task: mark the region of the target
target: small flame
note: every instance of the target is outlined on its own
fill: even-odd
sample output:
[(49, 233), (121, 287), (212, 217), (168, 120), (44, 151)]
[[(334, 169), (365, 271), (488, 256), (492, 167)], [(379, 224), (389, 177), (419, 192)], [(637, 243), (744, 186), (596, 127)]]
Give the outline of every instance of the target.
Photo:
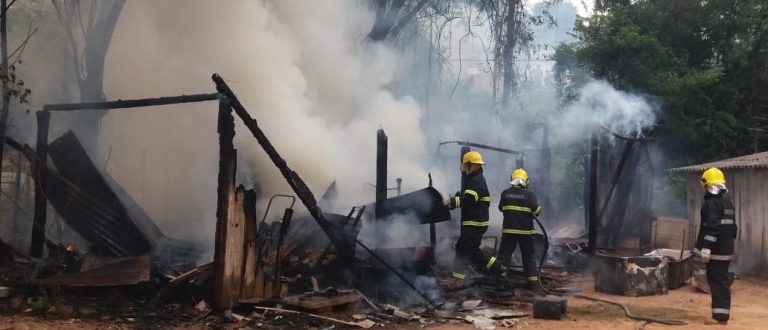
[(66, 251), (71, 252), (75, 251), (74, 250), (74, 246), (72, 244), (68, 244), (66, 247)]

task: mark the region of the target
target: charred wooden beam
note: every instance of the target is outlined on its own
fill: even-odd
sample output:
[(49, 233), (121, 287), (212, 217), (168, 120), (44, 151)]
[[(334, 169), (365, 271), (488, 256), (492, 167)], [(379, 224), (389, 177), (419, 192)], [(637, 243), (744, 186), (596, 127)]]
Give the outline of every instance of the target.
[(233, 144), (235, 132), (234, 119), (231, 108), (226, 96), (220, 96), (219, 101), (218, 120), (219, 148), (219, 161), (217, 209), (216, 214), (217, 221), (216, 226), (214, 261), (214, 308), (221, 311), (231, 309), (238, 297), (232, 295), (232, 289), (231, 265), (228, 261), (228, 245), (230, 232), (230, 224), (234, 219), (236, 197), (235, 192), (236, 154)]
[(210, 93), (208, 94), (198, 94), (141, 99), (127, 100), (120, 100), (104, 102), (76, 103), (52, 104), (43, 105), (43, 111), (64, 111), (87, 110), (97, 110), (110, 109), (131, 108), (153, 106), (175, 104), (201, 102), (218, 100), (219, 93)]
[(35, 184), (34, 215), (30, 251), (30, 257), (41, 257), (45, 240), (45, 231), (47, 212), (47, 199), (44, 193), (44, 186), (46, 183), (46, 171), (44, 171), (47, 163), (47, 152), (50, 117), (50, 112), (46, 111), (40, 111), (36, 113), (37, 117), (37, 131), (36, 156), (40, 161), (35, 168)]
[(289, 185), (299, 198), (312, 216), (336, 247), (339, 252), (339, 259), (350, 261), (355, 259), (354, 240), (350, 240), (332, 226), (330, 222), (326, 220), (321, 210), (318, 206), (314, 195), (303, 180), (288, 166), (287, 162), (283, 159), (263, 132), (258, 126), (257, 122), (250, 115), (237, 98), (234, 93), (218, 74), (213, 74), (212, 79), (216, 85), (217, 90), (229, 99), (229, 103), (236, 113), (242, 120), (245, 126), (252, 134), (287, 181)]
[(336, 247), (341, 261), (346, 263), (355, 259), (355, 243), (361, 247), (422, 297), (426, 301), (433, 305), (437, 304), (417, 288), (400, 273), (368, 247), (357, 239), (348, 235), (344, 235), (342, 231), (338, 230), (327, 220), (318, 206), (315, 197), (304, 181), (287, 164), (282, 158), (255, 121), (236, 97), (234, 93), (218, 74), (213, 74), (212, 79), (216, 85), (218, 91), (229, 99), (229, 103), (256, 139), (287, 181), (314, 219)]
[(489, 150), (505, 153), (514, 154), (524, 154), (524, 152), (505, 148), (498, 147), (477, 143), (465, 141), (443, 141), (438, 143), (438, 147), (447, 144), (456, 144), (467, 148), (472, 147)]

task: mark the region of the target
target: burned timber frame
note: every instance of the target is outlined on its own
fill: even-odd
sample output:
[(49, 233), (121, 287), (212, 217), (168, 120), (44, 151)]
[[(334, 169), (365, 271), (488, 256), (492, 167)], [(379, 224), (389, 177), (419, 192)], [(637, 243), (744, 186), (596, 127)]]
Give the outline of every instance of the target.
[(42, 161), (35, 167), (35, 184), (33, 225), (30, 249), (30, 256), (39, 258), (42, 254), (45, 237), (44, 229), (46, 225), (47, 207), (48, 202), (43, 189), (46, 183), (46, 172), (42, 168), (47, 165), (48, 153), (47, 147), (49, 142), (49, 129), (52, 112), (82, 110), (87, 111), (130, 108), (210, 101), (217, 100), (219, 96), (217, 92), (208, 94), (200, 94), (130, 100), (121, 100), (105, 102), (58, 104), (50, 104), (44, 105), (43, 109), (37, 112), (37, 127), (36, 158)]
[[(345, 234), (326, 220), (313, 194), (295, 171), (291, 170), (230, 88), (218, 74), (213, 74), (212, 79), (216, 86), (217, 93), (200, 94), (117, 101), (85, 103), (51, 104), (45, 105), (42, 110), (37, 112), (37, 135), (35, 158), (41, 160), (36, 167), (35, 200), (34, 221), (30, 252), (31, 256), (38, 257), (42, 255), (45, 239), (46, 211), (48, 202), (45, 194), (48, 151), (50, 121), (52, 112), (61, 111), (87, 111), (144, 107), (210, 101), (218, 101), (219, 172), (218, 177), (215, 246), (214, 259), (214, 307), (226, 316), (248, 286), (243, 270), (249, 268), (245, 261), (247, 252), (242, 248), (247, 241), (245, 230), (257, 230), (248, 224), (244, 224), (242, 217), (237, 210), (238, 207), (249, 209), (249, 205), (243, 205), (241, 188), (235, 189), (236, 155), (234, 144), (235, 128), (233, 110), (256, 139), (268, 156), (277, 167), (299, 199), (323, 230), (338, 251), (345, 251), (348, 255), (339, 255), (340, 259), (354, 260), (355, 244), (360, 245), (374, 257), (424, 298), (428, 303), (433, 303), (411, 283), (370, 249), (355, 238)], [(255, 202), (253, 195), (248, 201)]]

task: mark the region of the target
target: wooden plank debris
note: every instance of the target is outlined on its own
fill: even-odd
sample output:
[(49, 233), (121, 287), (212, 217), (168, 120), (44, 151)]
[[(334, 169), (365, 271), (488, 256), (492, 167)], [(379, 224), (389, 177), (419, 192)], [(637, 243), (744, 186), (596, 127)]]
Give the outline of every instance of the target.
[(199, 266), (194, 269), (175, 277), (171, 278), (168, 283), (171, 287), (176, 286), (189, 280), (200, 275), (210, 271), (213, 269), (213, 262), (210, 262)]
[(88, 269), (86, 271), (71, 273), (63, 273), (47, 278), (31, 280), (29, 283), (39, 285), (55, 285), (81, 287), (99, 287), (114, 286), (133, 285), (144, 282), (148, 282), (150, 278), (150, 260), (149, 255), (143, 255), (139, 257), (90, 257), (95, 259), (90, 261), (88, 265), (95, 265), (96, 267)]
[(361, 296), (354, 292), (340, 292), (337, 294), (331, 295), (327, 295), (320, 293), (311, 293), (286, 297), (282, 299), (285, 304), (311, 311), (320, 314), (329, 313), (333, 311), (342, 309), (348, 312), (351, 312), (355, 310), (358, 303), (362, 300)]
[(308, 313), (297, 311), (278, 308), (262, 307), (258, 306), (254, 306), (253, 308), (263, 310), (277, 312), (297, 314), (305, 315), (311, 317), (332, 322), (344, 325), (355, 327), (364, 327), (354, 322), (349, 322), (337, 319), (319, 315)]

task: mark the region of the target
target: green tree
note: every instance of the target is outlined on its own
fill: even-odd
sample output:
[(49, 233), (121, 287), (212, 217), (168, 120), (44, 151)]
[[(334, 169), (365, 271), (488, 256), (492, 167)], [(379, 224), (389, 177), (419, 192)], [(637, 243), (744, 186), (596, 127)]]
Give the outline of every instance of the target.
[[(555, 58), (560, 66), (557, 75), (564, 79), (574, 78), (573, 67), (566, 62), (575, 60), (594, 77), (607, 80), (621, 89), (650, 95), (658, 99), (660, 106), (658, 136), (663, 147), (673, 156), (673, 164), (707, 161), (764, 150), (768, 147), (768, 4), (760, 0), (673, 1), (662, 0), (640, 0), (636, 1), (603, 1), (595, 14), (578, 22), (575, 27), (577, 42), (559, 48)], [(567, 87), (571, 81), (565, 80), (559, 84)]]

